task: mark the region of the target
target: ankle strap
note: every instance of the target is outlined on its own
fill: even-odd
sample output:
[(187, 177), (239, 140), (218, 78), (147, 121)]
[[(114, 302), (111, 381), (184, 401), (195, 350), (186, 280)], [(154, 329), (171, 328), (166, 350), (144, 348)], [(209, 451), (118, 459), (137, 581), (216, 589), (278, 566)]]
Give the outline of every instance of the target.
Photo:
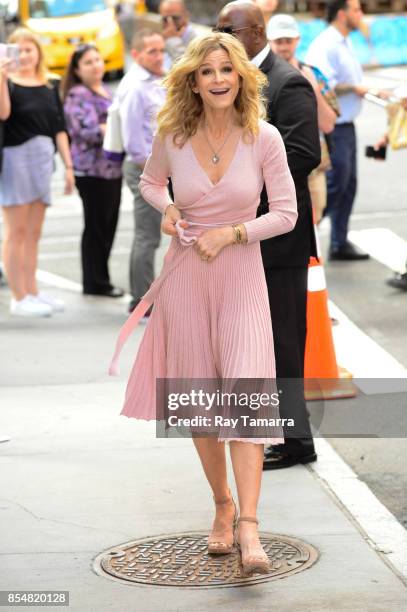
[(243, 522), (250, 522), (254, 523), (259, 524), (259, 522), (257, 518), (253, 517), (239, 517), (238, 519), (238, 523)]

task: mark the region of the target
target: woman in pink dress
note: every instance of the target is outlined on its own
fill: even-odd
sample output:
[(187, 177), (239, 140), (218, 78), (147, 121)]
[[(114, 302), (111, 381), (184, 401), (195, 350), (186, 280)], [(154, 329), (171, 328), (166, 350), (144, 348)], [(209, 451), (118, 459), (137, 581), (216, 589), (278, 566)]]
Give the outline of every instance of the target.
[[(147, 308), (154, 305), (128, 384), (122, 415), (146, 420), (163, 418), (156, 379), (170, 381), (221, 381), (227, 390), (243, 381), (270, 381), (275, 378), (273, 339), (268, 298), (259, 241), (293, 230), (297, 216), (295, 191), (282, 140), (277, 130), (263, 120), (265, 111), (261, 94), (266, 78), (249, 61), (242, 45), (229, 34), (213, 33), (194, 40), (166, 77), (167, 101), (158, 116), (158, 131), (140, 182), (143, 197), (163, 213), (162, 232), (173, 236), (161, 274), (122, 328), (111, 370), (113, 374), (122, 345)], [(244, 576), (270, 571), (269, 562), (259, 540), (256, 514), (261, 482), (264, 443), (282, 442), (282, 428), (277, 426), (263, 429), (268, 435), (250, 436), (233, 435), (231, 428), (223, 427), (218, 437), (192, 435), (214, 498), (216, 515), (208, 541), (209, 554), (226, 554), (232, 551), (234, 543), (239, 547)], [(241, 515), (237, 521), (235, 504), (229, 489), (226, 470), (225, 441), (229, 444)], [(260, 194), (265, 183), (269, 198), (269, 212), (256, 219)], [(173, 181), (174, 203), (169, 196), (168, 176)]]

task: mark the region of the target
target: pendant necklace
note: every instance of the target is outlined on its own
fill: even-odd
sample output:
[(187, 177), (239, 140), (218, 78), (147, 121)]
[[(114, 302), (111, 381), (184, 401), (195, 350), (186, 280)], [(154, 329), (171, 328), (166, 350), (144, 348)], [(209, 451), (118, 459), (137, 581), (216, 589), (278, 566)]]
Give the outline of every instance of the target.
[(203, 130), (205, 138), (207, 142), (213, 153), (211, 160), (214, 165), (218, 164), (220, 160), (219, 152), (220, 153), (227, 141), (233, 130), (233, 124), (225, 139), (218, 151), (215, 151), (210, 142), (207, 135), (206, 130), (206, 124), (204, 124), (204, 130)]

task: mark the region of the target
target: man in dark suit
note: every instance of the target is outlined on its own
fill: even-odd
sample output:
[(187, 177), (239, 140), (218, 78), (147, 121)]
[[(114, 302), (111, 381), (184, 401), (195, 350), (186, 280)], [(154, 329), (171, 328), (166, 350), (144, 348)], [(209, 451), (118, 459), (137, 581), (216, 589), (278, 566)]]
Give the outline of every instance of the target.
[[(307, 283), (309, 256), (316, 256), (315, 234), (313, 228), (311, 203), (307, 180), (309, 173), (320, 164), (320, 146), (318, 128), (316, 99), (310, 83), (292, 66), (272, 53), (267, 40), (264, 19), (259, 8), (251, 2), (238, 2), (227, 3), (218, 16), (217, 29), (234, 35), (242, 42), (251, 61), (267, 75), (269, 82), (267, 91), (268, 107), (268, 121), (278, 129), (285, 144), (289, 167), (295, 183), (299, 218), (293, 232), (260, 242), (269, 296), (273, 327), (277, 377), (282, 391), (280, 398), (280, 416), (295, 418), (295, 430), (284, 429), (285, 444), (265, 449), (264, 469), (274, 469), (317, 460), (316, 456), (303, 393), (304, 355), (305, 351)], [(268, 211), (267, 192), (263, 189), (258, 215)]]

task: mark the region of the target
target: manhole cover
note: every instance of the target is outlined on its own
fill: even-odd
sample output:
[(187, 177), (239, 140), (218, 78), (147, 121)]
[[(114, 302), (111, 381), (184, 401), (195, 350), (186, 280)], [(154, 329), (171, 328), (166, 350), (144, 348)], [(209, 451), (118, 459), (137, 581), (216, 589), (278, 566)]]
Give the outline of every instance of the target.
[(272, 570), (269, 574), (245, 578), (241, 575), (238, 552), (222, 556), (211, 556), (207, 554), (207, 534), (190, 532), (152, 537), (123, 544), (112, 548), (102, 553), (95, 559), (94, 566), (96, 573), (116, 580), (139, 584), (198, 588), (229, 587), (255, 583), (283, 578), (308, 568), (318, 559), (318, 551), (308, 543), (288, 536), (263, 532), (259, 537), (272, 565)]

